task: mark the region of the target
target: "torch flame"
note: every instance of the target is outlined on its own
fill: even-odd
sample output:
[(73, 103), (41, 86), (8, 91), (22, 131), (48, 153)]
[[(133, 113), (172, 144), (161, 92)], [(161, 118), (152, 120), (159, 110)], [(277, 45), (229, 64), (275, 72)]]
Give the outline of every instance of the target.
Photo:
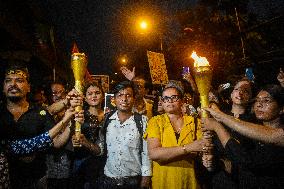
[(194, 67), (206, 66), (210, 66), (209, 63), (205, 57), (199, 57), (194, 50), (192, 54), (191, 53), (191, 58), (195, 59), (194, 60)]

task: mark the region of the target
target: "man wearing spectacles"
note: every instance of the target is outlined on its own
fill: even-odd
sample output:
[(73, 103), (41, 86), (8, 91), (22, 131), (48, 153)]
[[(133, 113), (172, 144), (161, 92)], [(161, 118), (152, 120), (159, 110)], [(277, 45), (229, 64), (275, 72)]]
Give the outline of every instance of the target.
[(165, 102), (169, 103), (178, 102), (176, 101), (180, 100), (180, 96), (178, 95), (174, 95), (170, 96), (164, 96), (161, 98), (164, 103), (167, 103)]

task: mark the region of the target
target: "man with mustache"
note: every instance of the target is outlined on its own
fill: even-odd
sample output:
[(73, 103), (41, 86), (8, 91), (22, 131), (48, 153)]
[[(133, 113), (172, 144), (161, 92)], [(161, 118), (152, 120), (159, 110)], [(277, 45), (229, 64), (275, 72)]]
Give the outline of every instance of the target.
[(146, 116), (135, 113), (134, 115), (132, 111), (135, 93), (132, 83), (128, 81), (124, 81), (115, 86), (113, 93), (117, 110), (112, 114), (106, 116), (105, 120), (108, 124), (104, 124), (105, 146), (105, 154), (107, 157), (104, 169), (104, 177), (100, 179), (100, 181), (97, 187), (101, 189), (105, 189), (109, 188), (116, 189), (122, 188), (127, 189), (149, 187), (151, 172), (151, 162), (149, 158), (146, 141), (141, 138), (146, 128), (146, 123), (147, 119)]
[[(50, 114), (45, 110), (43, 108), (34, 106), (28, 102), (27, 96), (30, 91), (29, 76), (28, 69), (21, 65), (13, 65), (6, 69), (5, 74), (5, 78), (3, 84), (3, 92), (6, 98), (6, 103), (0, 106), (1, 132), (5, 133), (5, 137), (10, 140), (21, 140), (37, 136), (51, 129), (55, 124)], [(11, 188), (38, 188), (40, 179), (45, 175), (46, 168), (45, 163), (45, 154), (42, 152), (37, 152), (27, 155), (15, 156), (15, 155), (8, 157), (10, 172)], [(60, 136), (53, 139), (53, 147), (59, 147), (65, 143)], [(62, 119), (60, 123), (66, 125), (70, 119), (65, 121)], [(63, 127), (63, 131), (70, 128), (66, 127)]]

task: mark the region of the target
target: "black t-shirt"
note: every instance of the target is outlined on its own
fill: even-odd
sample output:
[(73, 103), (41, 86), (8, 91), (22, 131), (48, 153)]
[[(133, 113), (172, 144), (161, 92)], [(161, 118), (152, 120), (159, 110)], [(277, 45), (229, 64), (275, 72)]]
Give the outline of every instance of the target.
[[(89, 111), (85, 111), (84, 114), (84, 118), (85, 118), (84, 122), (81, 127), (81, 131), (83, 135), (84, 134), (87, 140), (92, 143), (96, 143), (96, 142), (99, 137), (99, 133), (101, 128), (101, 124), (99, 120), (98, 121), (98, 117), (90, 114)], [(83, 159), (91, 155), (93, 155), (88, 149), (82, 148), (74, 148), (74, 152), (75, 159)]]
[[(239, 173), (235, 170), (235, 166), (237, 166), (233, 160), (232, 162), (231, 156), (227, 153), (219, 139), (217, 135), (214, 135), (213, 140), (215, 146), (215, 150), (214, 155), (215, 155), (215, 159), (218, 160), (215, 167), (216, 169), (214, 173), (213, 172), (212, 183), (212, 188), (216, 188), (220, 189), (225, 188), (238, 188)], [(231, 134), (232, 138), (239, 142), (239, 146), (244, 149), (248, 150), (254, 149), (255, 145), (253, 141), (250, 139), (225, 126), (224, 126), (227, 131)], [(254, 115), (250, 113), (249, 109), (243, 114), (239, 115), (239, 120), (241, 120), (256, 123), (256, 119)], [(224, 163), (220, 160), (223, 159), (227, 159), (231, 161), (232, 163), (232, 174), (227, 174), (224, 170)], [(227, 114), (233, 116), (233, 113), (229, 110), (225, 111), (223, 111)]]
[(284, 148), (276, 146), (255, 141), (255, 149), (247, 151), (239, 145), (240, 144), (233, 139), (230, 139), (227, 143), (225, 149), (227, 153), (233, 161), (235, 163), (238, 165), (237, 170), (235, 170), (239, 172), (239, 188), (248, 188), (246, 189), (255, 188), (271, 188), (275, 189), (279, 188), (283, 188), (284, 180), (284, 171), (283, 173), (284, 165)]
[[(0, 106), (0, 121), (1, 119), (0, 134), (1, 140), (5, 140), (9, 139), (13, 140), (18, 139), (24, 139), (34, 137), (43, 133), (49, 130), (54, 126), (54, 122), (52, 116), (48, 112), (41, 107), (30, 105), (28, 111), (23, 114), (16, 122), (13, 116), (7, 109), (5, 105)], [(21, 180), (38, 179), (44, 176), (46, 169), (44, 153), (42, 152), (39, 152), (28, 155), (30, 156), (21, 156), (11, 155), (8, 157), (9, 161), (10, 171), (11, 183)]]
[[(225, 129), (230, 133), (232, 137), (238, 141), (241, 145), (241, 146), (247, 150), (253, 149), (254, 148), (254, 144), (251, 139), (248, 138), (229, 128), (225, 126)], [(240, 114), (238, 119), (244, 121), (250, 122), (253, 123), (258, 123), (257, 120), (253, 114), (247, 109), (244, 114)], [(226, 154), (222, 145), (220, 141), (216, 135), (214, 138), (215, 147), (216, 146), (218, 151), (218, 155), (224, 156)], [(233, 116), (233, 114), (232, 112), (228, 110), (229, 111), (223, 111), (228, 115)]]

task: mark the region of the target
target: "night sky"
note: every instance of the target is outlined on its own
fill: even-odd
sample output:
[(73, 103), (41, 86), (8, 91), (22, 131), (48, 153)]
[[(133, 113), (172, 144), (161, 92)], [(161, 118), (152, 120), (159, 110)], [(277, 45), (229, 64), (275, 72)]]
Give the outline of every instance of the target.
[[(120, 54), (130, 54), (134, 52), (143, 45), (143, 37), (136, 33), (135, 29), (135, 20), (143, 14), (157, 22), (155, 24), (163, 24), (164, 28), (167, 25), (171, 27), (169, 31), (174, 31), (179, 29), (173, 17), (174, 13), (181, 9), (191, 6), (196, 2), (194, 1), (166, 1), (162, 2), (158, 1), (141, 1), (137, 3), (136, 1), (120, 1), (106, 0), (102, 1), (86, 0), (82, 1), (78, 0), (63, 0), (59, 1), (42, 1), (39, 5), (43, 7), (46, 12), (46, 16), (50, 22), (54, 25), (57, 36), (65, 52), (69, 53), (73, 42), (76, 42), (80, 50), (86, 53), (89, 58), (89, 69), (92, 74), (110, 73), (110, 68), (113, 63), (116, 63)], [(162, 23), (156, 21), (161, 19)]]
[[(167, 38), (175, 39), (177, 34), (181, 29), (174, 16), (178, 12), (195, 5), (197, 1), (193, 0), (146, 1), (135, 1), (105, 0), (101, 1), (93, 0), (48, 0), (50, 1), (42, 0), (37, 3), (45, 12), (46, 18), (54, 27), (56, 35), (59, 41), (60, 46), (66, 54), (69, 54), (73, 43), (76, 42), (80, 50), (88, 55), (89, 59), (88, 67), (91, 74), (108, 74), (112, 73), (111, 67), (118, 63), (118, 57), (122, 54), (126, 53), (129, 57), (139, 49), (143, 47), (144, 40), (156, 40), (157, 36), (152, 36), (142, 37), (138, 35), (134, 29), (135, 19), (142, 15), (145, 15), (154, 20), (156, 28), (153, 28), (154, 31), (158, 31), (162, 28), (164, 36), (164, 43), (170, 43)], [(271, 0), (260, 1), (252, 0), (249, 4), (249, 11), (257, 14), (259, 18), (264, 20), (272, 17), (271, 12), (279, 13), (279, 7), (283, 7), (283, 1)]]

